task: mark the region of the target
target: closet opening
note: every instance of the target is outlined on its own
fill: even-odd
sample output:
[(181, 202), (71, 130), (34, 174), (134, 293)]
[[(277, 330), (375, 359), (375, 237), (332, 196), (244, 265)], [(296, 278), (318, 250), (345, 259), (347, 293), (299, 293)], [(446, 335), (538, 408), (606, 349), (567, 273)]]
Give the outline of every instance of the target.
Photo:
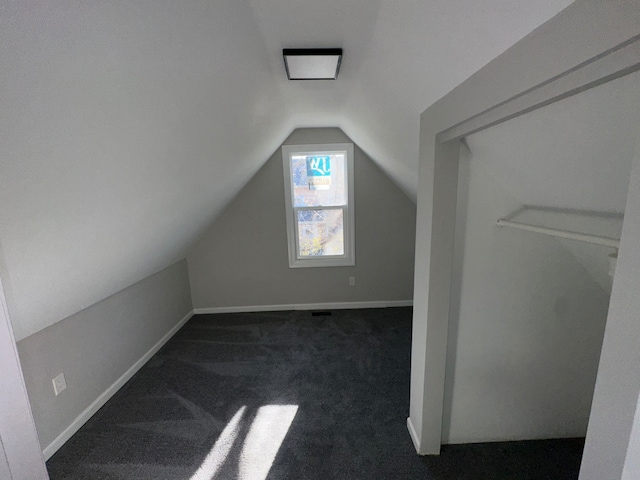
[(640, 73), (633, 73), (590, 89), (465, 137), (460, 153), (444, 393), (442, 444), (513, 440), (586, 437), (622, 229), (631, 168), (640, 132)]

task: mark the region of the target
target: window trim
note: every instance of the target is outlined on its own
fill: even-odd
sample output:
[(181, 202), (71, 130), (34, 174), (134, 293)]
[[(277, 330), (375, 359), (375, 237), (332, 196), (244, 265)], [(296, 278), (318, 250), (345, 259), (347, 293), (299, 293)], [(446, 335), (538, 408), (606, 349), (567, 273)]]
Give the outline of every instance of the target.
[[(354, 183), (354, 148), (353, 143), (336, 143), (332, 144), (317, 144), (283, 145), (282, 151), (285, 192), (285, 205), (289, 268), (317, 267), (355, 266), (355, 206)], [(344, 153), (345, 153), (345, 162), (347, 177), (347, 205), (341, 206), (294, 207), (291, 167), (291, 155)], [(342, 209), (344, 222), (343, 226), (344, 244), (344, 254), (339, 256), (298, 257), (298, 232), (297, 211), (311, 208), (315, 210), (327, 210)]]

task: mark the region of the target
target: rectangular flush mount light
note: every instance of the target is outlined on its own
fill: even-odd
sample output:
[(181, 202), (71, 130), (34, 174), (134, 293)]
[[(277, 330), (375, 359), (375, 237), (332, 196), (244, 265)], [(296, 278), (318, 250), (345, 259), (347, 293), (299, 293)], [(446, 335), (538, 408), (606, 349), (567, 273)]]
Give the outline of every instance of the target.
[(342, 48), (324, 48), (320, 49), (283, 49), (283, 54), (285, 66), (289, 80), (335, 80), (338, 74), (341, 62), (342, 52)]

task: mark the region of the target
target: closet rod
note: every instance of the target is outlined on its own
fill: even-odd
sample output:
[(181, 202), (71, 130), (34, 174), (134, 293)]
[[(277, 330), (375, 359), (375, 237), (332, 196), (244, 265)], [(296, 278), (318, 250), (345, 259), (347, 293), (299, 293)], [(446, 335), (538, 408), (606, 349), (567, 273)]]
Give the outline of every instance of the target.
[(570, 231), (516, 222), (504, 219), (500, 219), (496, 222), (498, 226), (505, 226), (533, 232), (540, 233), (552, 236), (584, 242), (618, 249), (620, 245), (620, 240), (613, 238), (602, 236), (593, 235)]

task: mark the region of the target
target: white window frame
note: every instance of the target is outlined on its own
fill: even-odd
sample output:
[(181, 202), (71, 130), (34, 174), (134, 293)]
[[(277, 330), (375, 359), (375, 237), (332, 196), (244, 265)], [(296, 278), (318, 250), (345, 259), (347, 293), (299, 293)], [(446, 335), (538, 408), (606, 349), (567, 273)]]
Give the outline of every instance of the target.
[[(354, 189), (354, 147), (352, 143), (328, 144), (282, 145), (282, 151), (285, 192), (285, 202), (289, 263), (289, 268), (317, 267), (355, 266), (355, 212)], [(325, 208), (330, 209), (342, 208), (343, 214), (344, 255), (331, 255), (312, 257), (307, 256), (299, 257), (298, 252), (298, 229), (297, 214), (299, 210), (310, 209), (310, 207), (294, 207), (293, 196), (293, 181), (291, 169), (291, 156), (319, 154), (329, 155), (344, 152), (347, 183), (347, 205), (338, 207), (333, 206)], [(317, 210), (323, 210), (321, 206), (311, 208)]]

